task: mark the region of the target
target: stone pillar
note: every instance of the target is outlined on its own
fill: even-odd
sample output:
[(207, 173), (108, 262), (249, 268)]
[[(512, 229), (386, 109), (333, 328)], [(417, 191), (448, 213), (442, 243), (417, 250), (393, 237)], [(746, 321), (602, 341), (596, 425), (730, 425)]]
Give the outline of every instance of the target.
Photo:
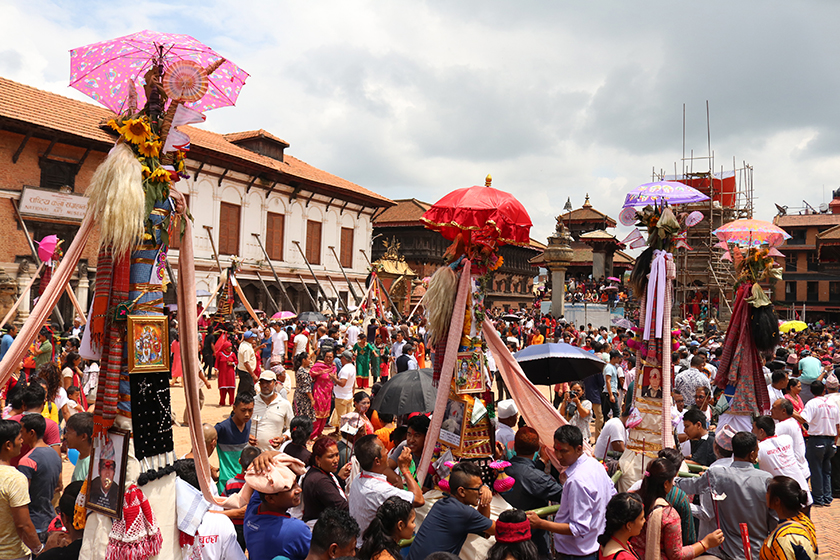
[(30, 303), (31, 299), (31, 289), (26, 289), (31, 279), (34, 272), (29, 259), (23, 259), (20, 264), (17, 277), (19, 296), (21, 302), (18, 308), (17, 315), (15, 322), (20, 325), (24, 323), (30, 315), (31, 307)]
[(606, 268), (606, 255), (599, 244), (594, 246), (592, 256), (593, 262), (592, 273), (592, 277), (595, 282), (602, 278), (606, 278), (605, 270)]
[(573, 257), (573, 251), (571, 247), (571, 237), (559, 219), (554, 234), (548, 238), (548, 244), (544, 254), (545, 265), (552, 274), (552, 299), (551, 314), (556, 318), (561, 317), (564, 313), (565, 285), (565, 272)]
[(552, 299), (551, 312), (554, 317), (558, 318), (564, 315), (565, 295), (565, 279), (566, 267), (556, 267), (551, 269), (552, 279)]
[(81, 306), (85, 313), (87, 313), (89, 308), (88, 303), (90, 284), (87, 265), (84, 263), (80, 263), (78, 267), (78, 282), (75, 294), (80, 306)]

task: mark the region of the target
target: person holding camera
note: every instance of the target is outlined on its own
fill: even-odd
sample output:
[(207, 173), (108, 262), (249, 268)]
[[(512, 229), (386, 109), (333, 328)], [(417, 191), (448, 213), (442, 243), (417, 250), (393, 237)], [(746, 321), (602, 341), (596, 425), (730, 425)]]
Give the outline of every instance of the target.
[(592, 403), (584, 398), (584, 392), (581, 383), (576, 381), (571, 383), (569, 390), (564, 394), (563, 401), (560, 406), (560, 411), (568, 422), (581, 430), (585, 441), (591, 442), (591, 434), (590, 425), (592, 417)]

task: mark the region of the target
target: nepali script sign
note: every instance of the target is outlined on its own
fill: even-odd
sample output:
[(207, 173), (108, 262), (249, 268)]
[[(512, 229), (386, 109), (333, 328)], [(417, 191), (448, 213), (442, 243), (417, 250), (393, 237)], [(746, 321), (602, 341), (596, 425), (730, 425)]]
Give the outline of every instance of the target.
[(86, 214), (88, 202), (88, 197), (29, 187), (24, 187), (19, 203), (19, 212), (24, 215), (44, 217), (77, 221), (83, 220)]

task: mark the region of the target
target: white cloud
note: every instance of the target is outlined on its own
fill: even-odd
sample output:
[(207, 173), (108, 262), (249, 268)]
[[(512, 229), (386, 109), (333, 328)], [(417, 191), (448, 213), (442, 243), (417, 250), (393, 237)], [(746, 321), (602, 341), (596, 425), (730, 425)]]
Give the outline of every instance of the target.
[(732, 168), (732, 158), (755, 166), (756, 218), (771, 219), (775, 202), (796, 206), (804, 199), (816, 206), (836, 188), (840, 161), (840, 110), (836, 101), (840, 81), (834, 26), (840, 17), (840, 4), (814, 0), (798, 2), (682, 3), (649, 1), (568, 4), (545, 1), (384, 2), (335, 0), (314, 2), (220, 1), (167, 3), (6, 0), (0, 7), (0, 75), (79, 99), (85, 95), (66, 87), (71, 48), (148, 28), (193, 35), (251, 73), (236, 107), (209, 112), (206, 127), (222, 132), (262, 127), (291, 142), (290, 154), (393, 198), (416, 197), (432, 202), (452, 189), (481, 183), (490, 172), (496, 187), (512, 191), (527, 206), (534, 222), (533, 237), (545, 239), (568, 196), (577, 207), (588, 191), (595, 206), (617, 218), (625, 191), (650, 179), (652, 169), (671, 171), (682, 154), (682, 106), (687, 106), (686, 147), (706, 154), (705, 100), (710, 100), (712, 143), (717, 167)]

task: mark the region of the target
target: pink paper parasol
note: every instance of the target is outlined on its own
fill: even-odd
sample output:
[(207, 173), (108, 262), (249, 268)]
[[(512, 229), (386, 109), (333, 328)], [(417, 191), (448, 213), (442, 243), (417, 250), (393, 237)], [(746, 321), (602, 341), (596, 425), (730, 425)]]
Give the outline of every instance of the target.
[(57, 235), (50, 235), (43, 238), (38, 244), (38, 255), (42, 262), (47, 262), (52, 260), (59, 242)]
[[(136, 92), (138, 108), (146, 103), (146, 93), (143, 87), (143, 77), (163, 52), (164, 77), (167, 67), (178, 61), (190, 61), (205, 69), (224, 57), (189, 35), (163, 33), (145, 30), (140, 32), (78, 48), (71, 50), (71, 67), (70, 86), (84, 93), (119, 115), (128, 107), (131, 88)], [(207, 77), (207, 91), (199, 100), (185, 102), (186, 107), (199, 111), (234, 105), (248, 74), (230, 61), (226, 60)]]
[(288, 311), (280, 311), (276, 313), (270, 318), (275, 319), (282, 319), (280, 320), (290, 319), (296, 317), (296, 314), (292, 312)]
[(722, 242), (731, 243), (745, 247), (755, 247), (766, 244), (772, 247), (778, 246), (791, 237), (785, 230), (769, 222), (751, 219), (741, 219), (725, 224), (713, 232)]

